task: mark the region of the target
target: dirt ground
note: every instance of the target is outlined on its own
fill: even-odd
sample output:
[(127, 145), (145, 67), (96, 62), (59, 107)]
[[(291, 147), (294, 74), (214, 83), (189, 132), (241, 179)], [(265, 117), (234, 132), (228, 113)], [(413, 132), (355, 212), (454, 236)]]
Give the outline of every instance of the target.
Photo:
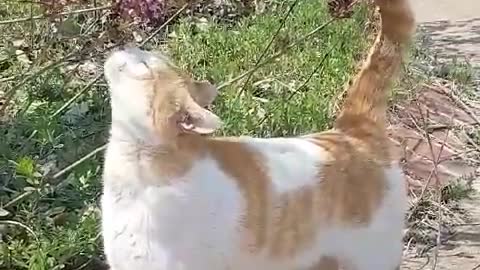
[[(430, 148), (423, 134), (414, 128), (415, 124), (413, 119), (418, 119), (418, 110), (430, 111), (431, 123), (438, 127), (451, 125), (453, 120), (456, 126), (479, 129), (480, 107), (478, 102), (459, 104), (458, 96), (445, 85), (440, 84), (432, 87), (428, 86), (422, 87), (419, 99), (422, 104), (421, 108), (410, 103), (398, 104), (397, 108), (398, 114), (393, 124), (392, 138), (398, 145), (398, 150), (403, 152), (405, 163), (405, 169), (412, 185), (420, 184), (427, 178), (432, 166), (432, 156), (441, 155), (444, 163), (439, 164), (439, 176), (441, 182), (463, 175), (480, 171), (478, 165), (468, 161), (467, 157), (457, 158), (453, 163), (451, 157), (471, 150), (480, 151), (479, 145), (469, 143), (468, 139), (451, 128), (440, 128), (432, 133), (433, 152)], [(457, 57), (467, 59), (479, 72), (480, 62), (480, 0), (411, 0), (418, 24), (424, 28), (432, 42), (431, 47), (440, 59), (450, 59)], [(467, 222), (456, 227), (453, 236), (439, 245), (437, 261), (434, 260), (434, 247), (427, 254), (420, 257), (411, 250), (406, 250), (402, 269), (409, 270), (431, 269), (446, 270), (475, 270), (480, 269), (480, 180), (477, 176), (471, 184), (476, 191), (470, 198), (463, 200), (460, 205), (467, 214)], [(480, 97), (480, 89), (476, 88), (476, 94)]]

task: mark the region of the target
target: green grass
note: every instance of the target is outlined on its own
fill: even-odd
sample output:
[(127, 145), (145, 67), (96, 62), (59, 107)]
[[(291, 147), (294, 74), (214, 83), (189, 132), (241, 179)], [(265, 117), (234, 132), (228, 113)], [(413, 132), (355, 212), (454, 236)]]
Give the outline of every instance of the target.
[[(93, 27), (75, 37), (66, 39), (47, 29), (47, 21), (36, 21), (34, 26), (25, 23), (2, 28), (4, 38), (0, 43), (1, 58), (0, 73), (2, 78), (19, 76), (0, 84), (0, 90), (7, 92), (15, 89), (15, 105), (10, 112), (12, 116), (2, 121), (0, 129), (0, 225), (0, 269), (76, 269), (93, 258), (101, 258), (101, 238), (99, 234), (99, 208), (98, 201), (101, 191), (102, 154), (93, 157), (55, 180), (52, 175), (106, 142), (110, 113), (105, 83), (97, 83), (62, 113), (53, 117), (56, 111), (87, 84), (91, 76), (79, 74), (70, 68), (91, 58), (101, 65), (89, 41), (99, 39), (106, 26), (98, 26), (87, 19), (74, 16), (68, 20), (79, 20)], [(331, 100), (349, 79), (367, 47), (365, 28), (367, 13), (364, 7), (359, 7), (352, 19), (336, 22), (289, 50), (285, 54), (256, 71), (248, 83), (240, 80), (222, 89), (213, 109), (227, 124), (218, 134), (264, 136), (289, 136), (328, 128), (331, 122)], [(171, 27), (165, 48), (178, 66), (191, 72), (198, 78), (206, 78), (219, 84), (251, 69), (280, 25), (280, 19), (292, 1), (287, 2), (262, 15), (246, 17), (233, 24), (196, 23), (194, 19), (184, 18)], [(323, 1), (300, 1), (267, 54), (267, 58), (329, 19)], [(82, 46), (86, 46), (79, 55), (61, 63), (17, 87), (24, 78)], [(33, 63), (26, 66), (15, 54), (15, 48), (9, 40), (25, 36), (28, 47), (25, 51)], [(28, 16), (27, 9), (20, 4), (14, 7), (0, 4), (0, 19), (6, 19), (7, 15)], [(159, 48), (162, 41), (156, 38), (148, 48)]]
[[(353, 20), (335, 23), (311, 38), (292, 49), (271, 64), (259, 70), (255, 73), (239, 99), (235, 99), (243, 85), (242, 81), (223, 90), (214, 110), (226, 121), (225, 134), (244, 134), (266, 136), (291, 135), (328, 128), (330, 121), (329, 109), (331, 98), (349, 78), (352, 72), (355, 62), (364, 52), (365, 44), (362, 32), (365, 12), (359, 12)], [(246, 19), (227, 32), (224, 27), (210, 24), (206, 31), (195, 31), (185, 22), (175, 28), (176, 38), (170, 40), (169, 51), (180, 67), (192, 71), (198, 78), (207, 78), (217, 83), (227, 80), (251, 68), (278, 27), (278, 18), (271, 16), (262, 16), (255, 19)], [(316, 3), (303, 3), (292, 15), (278, 41), (274, 43), (269, 54), (285, 45), (285, 40), (295, 41), (328, 19), (323, 7)], [(297, 89), (306, 81), (328, 52), (329, 54), (321, 67), (303, 88)], [(289, 101), (292, 92), (299, 90)], [(262, 124), (264, 115), (270, 115)]]
[(454, 59), (450, 62), (438, 65), (434, 70), (436, 76), (451, 81), (455, 82), (462, 85), (472, 85), (474, 76), (474, 71), (472, 67), (465, 61), (461, 61), (457, 59)]

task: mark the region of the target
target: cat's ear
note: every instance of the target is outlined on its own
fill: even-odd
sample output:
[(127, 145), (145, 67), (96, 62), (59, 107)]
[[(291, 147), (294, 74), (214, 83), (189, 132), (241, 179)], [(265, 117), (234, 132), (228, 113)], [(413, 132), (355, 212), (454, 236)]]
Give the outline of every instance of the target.
[(214, 100), (217, 97), (218, 93), (217, 88), (209, 82), (207, 81), (194, 81), (189, 85), (189, 90), (190, 94), (195, 101), (202, 107), (204, 107), (210, 105)]
[(177, 122), (177, 126), (181, 132), (185, 133), (208, 134), (212, 134), (216, 130), (221, 127), (222, 123), (219, 117), (210, 111), (200, 106), (197, 102), (190, 98), (183, 110), (180, 112), (181, 114)]

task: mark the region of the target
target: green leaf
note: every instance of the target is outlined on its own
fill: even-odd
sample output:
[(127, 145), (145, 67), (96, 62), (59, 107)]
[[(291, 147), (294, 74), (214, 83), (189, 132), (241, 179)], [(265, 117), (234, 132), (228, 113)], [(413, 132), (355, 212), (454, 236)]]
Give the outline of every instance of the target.
[(16, 169), (16, 173), (26, 177), (30, 178), (34, 176), (35, 169), (34, 160), (29, 157), (23, 157), (17, 162)]

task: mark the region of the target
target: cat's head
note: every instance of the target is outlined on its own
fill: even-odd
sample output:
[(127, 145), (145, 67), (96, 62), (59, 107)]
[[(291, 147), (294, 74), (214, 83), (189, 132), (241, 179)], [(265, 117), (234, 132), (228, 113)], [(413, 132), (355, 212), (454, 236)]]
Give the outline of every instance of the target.
[(128, 48), (113, 52), (108, 58), (104, 66), (104, 71), (111, 95), (112, 111), (112, 120), (114, 124), (125, 125), (135, 132), (159, 133), (173, 135), (184, 133), (208, 134), (214, 132), (221, 124), (220, 118), (205, 108), (217, 97), (217, 89), (207, 81), (196, 81), (187, 76), (171, 65), (168, 59), (163, 55), (145, 51), (135, 48)]

